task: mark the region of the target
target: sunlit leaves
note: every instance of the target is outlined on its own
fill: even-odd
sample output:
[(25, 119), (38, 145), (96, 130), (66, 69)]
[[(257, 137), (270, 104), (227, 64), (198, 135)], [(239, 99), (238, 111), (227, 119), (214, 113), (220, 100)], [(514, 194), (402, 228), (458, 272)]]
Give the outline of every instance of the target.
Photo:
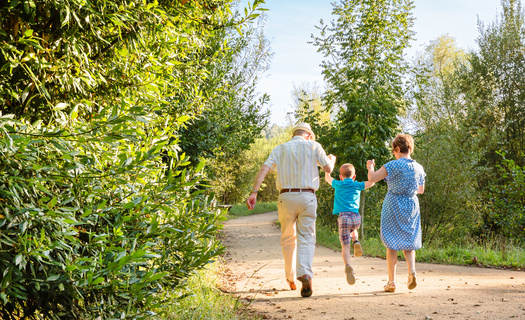
[(150, 317), (153, 308), (159, 306), (165, 292), (180, 292), (187, 276), (222, 251), (214, 236), (219, 228), (217, 211), (210, 209), (209, 199), (202, 194), (203, 162), (194, 170), (178, 144), (180, 128), (201, 113), (215, 96), (212, 89), (203, 85), (212, 76), (207, 66), (221, 63), (221, 55), (210, 55), (210, 40), (222, 34), (222, 28), (239, 27), (239, 21), (253, 20), (251, 9), (246, 17), (231, 13), (229, 1), (187, 1), (182, 9), (178, 2), (154, 2), (14, 1), (11, 7), (0, 7), (0, 153), (0, 235), (1, 293), (0, 316), (4, 319), (15, 319), (39, 315), (47, 319), (72, 317), (113, 319)]
[(406, 107), (404, 98), (405, 92), (402, 79), (408, 68), (403, 59), (403, 51), (408, 47), (413, 35), (412, 1), (406, 0), (358, 1), (346, 0), (334, 4), (333, 14), (334, 18), (331, 24), (320, 23), (318, 36), (313, 36), (313, 43), (326, 58), (322, 64), (324, 77), (328, 83), (328, 88), (323, 98), (329, 110), (337, 112), (334, 126), (322, 129), (330, 133), (327, 138), (320, 136), (319, 141), (331, 152), (356, 165), (358, 178), (362, 180), (366, 171), (364, 167), (367, 159), (375, 158), (377, 163), (387, 161), (389, 154), (385, 146), (397, 131), (398, 116), (403, 114)]

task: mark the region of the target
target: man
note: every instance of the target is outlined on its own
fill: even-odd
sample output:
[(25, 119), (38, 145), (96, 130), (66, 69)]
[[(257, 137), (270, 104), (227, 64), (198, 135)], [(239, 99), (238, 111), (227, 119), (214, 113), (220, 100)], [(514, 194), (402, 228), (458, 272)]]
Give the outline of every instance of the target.
[(247, 200), (248, 209), (252, 210), (255, 205), (258, 190), (268, 172), (273, 169), (277, 170), (276, 184), (280, 194), (278, 204), (278, 212), (282, 235), (281, 243), (285, 266), (285, 276), (291, 290), (296, 290), (295, 276), (299, 274), (298, 280), (302, 282), (301, 296), (308, 297), (312, 295), (312, 280), (313, 274), (312, 267), (315, 244), (315, 227), (317, 203), (315, 192), (319, 187), (319, 171), (318, 166), (322, 167), (325, 172), (331, 173), (334, 165), (330, 159), (333, 155), (327, 156), (321, 145), (315, 141), (315, 136), (308, 123), (298, 123), (293, 130), (293, 136), (291, 140), (274, 148), (266, 161), (262, 166), (255, 179), (253, 189)]

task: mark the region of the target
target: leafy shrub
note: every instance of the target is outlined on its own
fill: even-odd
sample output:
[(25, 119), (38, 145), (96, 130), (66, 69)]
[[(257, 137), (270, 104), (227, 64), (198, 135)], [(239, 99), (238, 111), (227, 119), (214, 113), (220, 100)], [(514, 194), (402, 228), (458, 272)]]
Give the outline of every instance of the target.
[(491, 188), (491, 212), (489, 216), (486, 220), (488, 226), (492, 232), (501, 235), (510, 239), (514, 239), (525, 243), (525, 191), (523, 187), (525, 184), (525, 166), (522, 167), (516, 164), (514, 160), (504, 158), (506, 153), (500, 153), (503, 158), (501, 164), (497, 165), (496, 167), (501, 177), (500, 183), (494, 184)]
[[(106, 121), (101, 117), (89, 125), (79, 123), (73, 128), (40, 129), (5, 117), (0, 118), (0, 206), (0, 314), (3, 319), (31, 318), (36, 319), (97, 319), (147, 318), (152, 316), (151, 310), (162, 305), (162, 291), (179, 289), (193, 270), (200, 268), (222, 251), (214, 237), (219, 227), (219, 212), (209, 209), (209, 199), (203, 196), (200, 184), (203, 163), (193, 169), (188, 167), (186, 156), (177, 154), (170, 126), (165, 128), (132, 120), (146, 114), (134, 113)], [(161, 152), (170, 160), (163, 164)]]

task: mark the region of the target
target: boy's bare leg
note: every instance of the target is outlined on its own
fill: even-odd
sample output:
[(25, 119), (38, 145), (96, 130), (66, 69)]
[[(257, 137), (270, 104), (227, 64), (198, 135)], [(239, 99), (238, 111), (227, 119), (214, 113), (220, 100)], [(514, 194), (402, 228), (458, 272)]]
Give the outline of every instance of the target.
[(342, 255), (345, 266), (348, 265), (350, 265), (351, 253), (351, 244), (345, 244), (347, 245), (342, 244)]
[(355, 278), (354, 274), (353, 269), (350, 264), (351, 254), (351, 248), (352, 244), (350, 243), (348, 244), (342, 244), (342, 253), (343, 259), (345, 266), (345, 271), (346, 277), (348, 284), (352, 285), (355, 284)]
[(362, 254), (362, 250), (360, 242), (358, 240), (358, 232), (356, 228), (351, 234), (352, 241), (354, 244), (354, 256), (356, 257), (360, 257)]
[(352, 231), (351, 236), (353, 242), (358, 241), (358, 233), (357, 229), (356, 229)]

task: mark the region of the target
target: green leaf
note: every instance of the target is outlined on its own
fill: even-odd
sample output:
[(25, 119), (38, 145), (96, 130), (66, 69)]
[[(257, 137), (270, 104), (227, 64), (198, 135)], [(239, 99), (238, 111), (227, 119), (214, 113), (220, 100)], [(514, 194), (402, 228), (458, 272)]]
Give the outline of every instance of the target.
[(92, 285), (96, 285), (102, 282), (103, 280), (104, 282), (104, 278), (102, 277), (98, 277), (90, 284)]
[(69, 105), (66, 103), (59, 103), (52, 109), (55, 111), (66, 109)]
[(181, 124), (189, 120), (190, 118), (189, 116), (185, 115), (178, 117), (177, 120), (178, 124)]
[(205, 161), (203, 160), (202, 162), (201, 160), (195, 168), (195, 171), (198, 172), (199, 172), (203, 169), (205, 165)]
[(49, 282), (50, 282), (58, 280), (60, 277), (60, 275), (51, 275), (45, 280)]

